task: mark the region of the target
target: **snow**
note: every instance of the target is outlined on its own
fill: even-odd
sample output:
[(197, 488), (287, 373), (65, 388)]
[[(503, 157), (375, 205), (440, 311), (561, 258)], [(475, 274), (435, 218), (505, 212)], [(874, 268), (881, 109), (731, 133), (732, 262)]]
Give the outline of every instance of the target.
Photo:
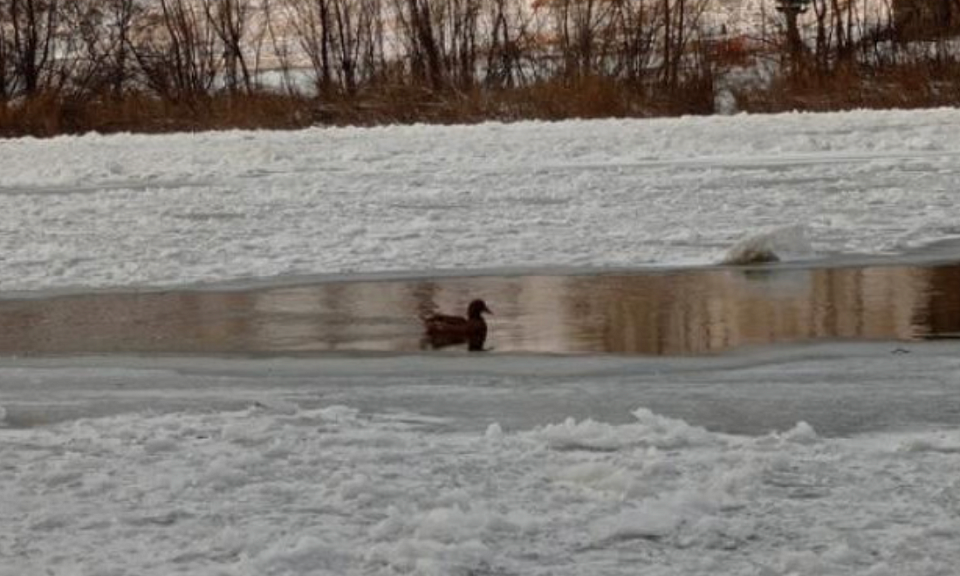
[(0, 291), (144, 285), (172, 285), (285, 275), (394, 274), (444, 270), (496, 270), (547, 267), (638, 267), (717, 263), (737, 241), (778, 230), (794, 230), (795, 251), (814, 255), (899, 253), (960, 235), (957, 189), (960, 184), (960, 146), (956, 138), (960, 110), (936, 110), (538, 123), (314, 129), (296, 132), (231, 132), (200, 134), (87, 136), (0, 141)]
[(6, 417), (0, 444), (0, 574), (429, 574), (825, 574), (950, 574), (960, 557), (956, 469), (960, 452), (958, 344), (913, 345), (908, 354), (892, 354), (885, 343), (765, 350), (697, 359), (560, 358), (549, 362), (537, 356), (333, 358), (309, 359), (88, 358), (6, 359), (0, 367)]
[[(540, 357), (513, 357), (510, 361), (530, 368), (507, 373), (492, 356), (455, 368), (445, 358), (423, 358), (412, 383), (406, 356), (386, 358), (376, 367), (359, 361), (277, 360), (95, 359), (6, 360), (0, 370), (9, 422), (0, 435), (0, 574), (338, 574), (556, 574), (770, 575), (951, 574), (960, 558), (957, 483), (960, 430), (954, 425), (960, 398), (957, 344), (917, 346), (910, 355), (891, 354), (883, 344), (824, 346), (785, 356), (759, 351), (732, 359), (670, 360), (651, 367), (646, 359), (594, 359), (586, 369), (573, 362), (539, 373)], [(824, 423), (823, 431), (805, 422), (850, 393), (868, 397), (842, 368), (856, 369), (878, 403), (897, 405), (906, 373), (918, 374), (909, 392), (951, 411), (944, 426), (933, 412), (892, 427), (867, 400)], [(770, 398), (792, 410), (767, 426), (760, 417), (742, 434), (742, 415), (725, 412), (722, 402), (732, 398), (756, 415)], [(680, 418), (685, 395), (712, 409)], [(793, 383), (762, 393), (774, 373)], [(659, 412), (641, 405), (641, 399), (664, 408)], [(664, 380), (685, 378), (687, 387)], [(600, 397), (611, 402), (597, 411)]]
[(727, 264), (743, 264), (774, 261), (797, 261), (814, 258), (815, 252), (805, 235), (804, 227), (795, 225), (764, 231), (747, 237), (739, 241), (728, 249), (721, 262)]

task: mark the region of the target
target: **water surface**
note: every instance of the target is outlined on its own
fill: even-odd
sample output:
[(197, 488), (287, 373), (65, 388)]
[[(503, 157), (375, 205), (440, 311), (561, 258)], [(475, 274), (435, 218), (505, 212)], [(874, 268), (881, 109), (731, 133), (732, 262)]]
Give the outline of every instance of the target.
[(872, 265), (802, 268), (794, 266), (732, 267), (591, 274), (556, 274), (317, 282), (294, 285), (97, 293), (0, 301), (0, 355), (165, 354), (282, 355), (372, 351), (392, 353), (414, 353), (430, 347), (423, 340), (419, 316), (436, 311), (462, 314), (471, 298), (483, 297), (494, 311), (487, 343), (489, 351), (567, 354), (687, 355), (716, 353), (747, 346), (832, 340), (857, 341), (909, 341), (960, 336), (960, 263), (919, 265)]

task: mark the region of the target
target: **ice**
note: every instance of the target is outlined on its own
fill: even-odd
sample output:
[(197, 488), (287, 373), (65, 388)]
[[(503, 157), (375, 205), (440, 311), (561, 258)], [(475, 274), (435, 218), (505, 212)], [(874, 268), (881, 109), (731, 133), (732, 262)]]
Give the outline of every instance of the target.
[(793, 428), (785, 432), (782, 436), (786, 441), (808, 444), (816, 442), (818, 438), (815, 430), (807, 423), (801, 421)]
[(814, 256), (814, 249), (807, 238), (805, 227), (798, 225), (793, 225), (761, 232), (747, 237), (739, 241), (728, 249), (721, 262), (727, 264), (746, 264), (809, 259)]
[[(165, 574), (175, 565), (189, 573), (272, 574), (469, 574), (477, 573), (630, 574), (649, 569), (664, 574), (743, 574), (940, 573), (958, 559), (953, 542), (960, 529), (936, 491), (956, 482), (944, 453), (873, 449), (878, 438), (824, 439), (815, 444), (793, 442), (790, 430), (776, 452), (765, 448), (761, 439), (698, 432), (699, 443), (681, 442), (662, 454), (653, 448), (661, 433), (632, 424), (607, 425), (609, 433), (635, 439), (609, 452), (557, 450), (533, 431), (505, 432), (495, 446), (481, 433), (425, 433), (414, 425), (379, 424), (376, 413), (345, 420), (326, 420), (314, 409), (291, 414), (251, 411), (164, 416), (132, 415), (6, 432), (2, 450), (4, 482), (2, 490), (5, 561), (0, 574), (26, 574), (44, 567), (58, 574), (69, 569)], [(173, 419), (179, 423), (171, 443), (156, 451), (146, 432), (165, 428)], [(264, 438), (252, 445), (238, 445), (227, 428), (243, 424)], [(269, 442), (300, 447), (277, 459), (257, 456)], [(149, 554), (133, 554), (139, 542), (151, 541)], [(660, 422), (685, 431), (686, 423), (664, 419)], [(197, 437), (199, 428), (214, 431), (210, 437)], [(657, 457), (671, 466), (649, 465)]]
[[(918, 344), (909, 355), (891, 355), (884, 345), (827, 346), (694, 360), (508, 357), (492, 362), (470, 357), (451, 365), (446, 358), (355, 360), (75, 359), (4, 360), (0, 380), (10, 421), (0, 432), (0, 574), (170, 574), (501, 574), (826, 575), (949, 574), (960, 559), (956, 462), (960, 441), (955, 415), (960, 387), (955, 379), (927, 379), (924, 374), (955, 374), (957, 345)], [(926, 409), (900, 421), (882, 415), (907, 399), (943, 408), (942, 417)], [(48, 421), (30, 412), (84, 396), (96, 400)], [(861, 400), (817, 425), (819, 414), (855, 391)], [(742, 414), (762, 414), (774, 405), (791, 408), (745, 428)], [(682, 399), (690, 396), (702, 410), (686, 410)], [(99, 395), (99, 382), (107, 382), (110, 395)], [(905, 389), (903, 373), (916, 376)]]
[(937, 436), (927, 436), (905, 440), (901, 444), (900, 449), (907, 452), (934, 452), (948, 454), (960, 454), (960, 436), (953, 434), (951, 437), (946, 434), (941, 434)]
[(960, 111), (953, 109), (909, 111), (859, 111), (825, 114), (741, 115), (694, 118), (481, 124), (474, 126), (400, 126), (195, 134), (89, 136), (0, 140), (0, 223), (4, 273), (0, 286), (4, 292), (141, 285), (162, 286), (295, 275), (412, 274), (435, 271), (666, 266), (718, 263), (737, 242), (770, 247), (783, 259), (851, 253), (880, 254), (908, 251), (957, 236), (960, 151), (954, 134)]
[(495, 440), (502, 438), (503, 434), (502, 427), (496, 422), (489, 425), (486, 430), (485, 435), (488, 439)]
[(281, 540), (258, 555), (251, 568), (264, 575), (303, 574), (337, 574), (330, 568), (336, 566), (342, 561), (344, 554), (326, 542), (315, 536), (293, 536)]
[(553, 448), (562, 450), (577, 449), (612, 451), (636, 444), (668, 449), (711, 442), (713, 438), (702, 429), (661, 417), (644, 408), (639, 408), (633, 414), (639, 423), (629, 426), (610, 427), (610, 425), (589, 420), (577, 423), (575, 419), (569, 417), (562, 425), (549, 425), (536, 431), (535, 435)]
[[(717, 512), (717, 506), (702, 494), (685, 491), (643, 500), (633, 506), (620, 511), (615, 517), (603, 519), (594, 529), (598, 537), (598, 545), (608, 545), (615, 540), (644, 539), (658, 540), (676, 535), (680, 537), (679, 533), (682, 528), (691, 527), (702, 533), (704, 527), (698, 525), (704, 517), (711, 516)], [(688, 534), (684, 538), (688, 544), (692, 542)]]

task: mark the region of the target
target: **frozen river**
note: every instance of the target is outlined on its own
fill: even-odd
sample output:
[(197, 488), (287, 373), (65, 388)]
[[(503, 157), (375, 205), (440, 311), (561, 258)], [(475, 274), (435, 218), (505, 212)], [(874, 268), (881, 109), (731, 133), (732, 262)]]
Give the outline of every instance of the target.
[[(957, 258), (960, 112), (947, 110), (443, 127), (426, 126), (249, 133), (0, 140), (0, 576), (544, 575), (953, 576), (960, 562), (960, 356)], [(494, 308), (487, 353), (422, 350), (417, 315), (435, 310), (458, 312), (478, 294)], [(716, 265), (740, 242), (774, 250), (784, 262), (746, 269)]]
[(180, 286), (187, 283), (297, 275), (345, 275), (567, 266), (577, 268), (677, 266), (715, 264), (737, 240), (772, 231), (776, 250), (792, 256), (897, 254), (960, 236), (958, 109), (634, 120), (327, 129), (297, 131), (64, 137), (48, 140), (0, 140), (0, 288), (2, 292), (128, 286)]

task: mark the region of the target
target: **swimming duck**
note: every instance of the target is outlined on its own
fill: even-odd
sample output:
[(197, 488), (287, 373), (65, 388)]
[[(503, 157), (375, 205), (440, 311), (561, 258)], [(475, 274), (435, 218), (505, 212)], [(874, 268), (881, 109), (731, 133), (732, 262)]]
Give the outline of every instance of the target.
[(434, 314), (424, 317), (425, 339), (428, 344), (435, 348), (467, 343), (469, 351), (482, 351), (487, 332), (487, 326), (482, 314), (484, 313), (493, 314), (483, 300), (477, 299), (469, 303), (466, 317), (438, 314)]

